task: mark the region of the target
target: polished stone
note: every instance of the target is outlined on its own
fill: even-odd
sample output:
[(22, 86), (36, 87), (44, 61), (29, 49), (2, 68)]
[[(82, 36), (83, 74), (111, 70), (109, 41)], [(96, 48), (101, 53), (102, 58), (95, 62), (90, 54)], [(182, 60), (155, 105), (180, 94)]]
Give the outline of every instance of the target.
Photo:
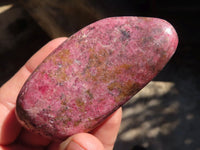
[(175, 52), (178, 42), (178, 38), (175, 30), (169, 23), (161, 19), (140, 17), (113, 17), (98, 21), (84, 28), (70, 37), (49, 55), (32, 74), (23, 87), (18, 97), (16, 110), (18, 118), (23, 125), (29, 130), (54, 139), (65, 139), (66, 137), (79, 132), (87, 132), (92, 130), (96, 127), (108, 116), (114, 111), (126, 102), (155, 77), (166, 64)]

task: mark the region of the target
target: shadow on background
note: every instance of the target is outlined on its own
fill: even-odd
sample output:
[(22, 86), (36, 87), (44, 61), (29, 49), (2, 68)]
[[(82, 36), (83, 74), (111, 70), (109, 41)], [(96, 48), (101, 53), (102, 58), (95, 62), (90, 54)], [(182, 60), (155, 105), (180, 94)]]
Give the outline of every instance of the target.
[[(198, 20), (200, 12), (200, 6), (198, 2), (192, 0), (188, 1), (167, 1), (145, 0), (123, 0), (105, 0), (93, 1), (87, 0), (91, 7), (100, 12), (103, 17), (128, 15), (137, 16), (149, 16), (162, 18), (168, 20), (175, 28), (179, 36), (179, 45), (175, 55), (164, 69), (154, 80), (123, 107), (123, 120), (117, 141), (115, 146), (115, 150), (119, 150), (123, 149), (130, 150), (141, 150), (145, 149), (150, 150), (200, 150), (199, 136), (200, 136), (200, 87), (200, 73), (199, 69), (200, 63), (200, 59), (199, 42), (200, 44), (199, 31), (200, 23)], [(35, 52), (43, 45), (50, 40), (46, 33), (42, 30), (20, 5), (11, 0), (2, 0), (0, 3), (0, 8), (5, 5), (14, 4), (11, 8), (0, 13), (0, 86), (13, 75), (27, 60)]]
[[(117, 142), (115, 148), (117, 150), (123, 149), (126, 144), (126, 150), (138, 150), (142, 147), (148, 150), (176, 150), (178, 149), (187, 150), (191, 149), (198, 150), (200, 149), (199, 138), (200, 133), (199, 126), (200, 122), (199, 109), (200, 104), (199, 99), (199, 89), (197, 89), (192, 81), (187, 81), (187, 83), (180, 84), (176, 84), (173, 82), (168, 82), (154, 81), (149, 84), (141, 91), (129, 102), (123, 107), (123, 118), (122, 123)], [(191, 96), (190, 90), (192, 90), (193, 95)]]
[(46, 35), (46, 34), (34, 21), (25, 11), (25, 10), (18, 5), (18, 4), (11, 0), (1, 0), (0, 3), (0, 86), (10, 78), (36, 51), (47, 42), (51, 39)]

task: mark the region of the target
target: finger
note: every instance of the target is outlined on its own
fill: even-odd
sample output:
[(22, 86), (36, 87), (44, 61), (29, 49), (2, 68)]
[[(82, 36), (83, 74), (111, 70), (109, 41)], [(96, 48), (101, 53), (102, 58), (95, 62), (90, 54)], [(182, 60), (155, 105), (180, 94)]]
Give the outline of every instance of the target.
[(92, 132), (93, 135), (95, 136), (103, 143), (105, 150), (112, 150), (114, 146), (114, 144), (116, 140), (120, 125), (122, 116), (122, 108), (119, 108), (119, 109), (112, 114), (112, 115), (107, 118), (103, 124)]
[(24, 129), (21, 133), (18, 139), (19, 142), (20, 140), (20, 143), (31, 146), (39, 146), (37, 147), (42, 146), (47, 146), (50, 142), (50, 140), (37, 134), (33, 133), (31, 133), (31, 132)]
[(59, 150), (59, 147), (61, 142), (56, 141), (52, 141), (54, 142), (50, 143), (46, 149), (47, 150)]
[[(26, 80), (33, 71), (42, 61), (45, 57), (66, 39), (67, 38), (59, 38), (50, 42), (43, 47), (34, 55), (30, 58), (27, 62), (11, 79), (0, 88), (0, 144), (6, 145), (11, 143), (15, 140), (18, 135), (20, 130), (20, 126), (17, 121), (13, 109), (14, 111), (17, 96), (21, 88)], [(10, 130), (6, 130), (6, 133), (5, 131), (5, 127)]]
[[(0, 125), (0, 145), (6, 145), (12, 143), (16, 138), (20, 132), (21, 126), (18, 122), (15, 115), (15, 109), (13, 108), (14, 109), (7, 111), (9, 110), (5, 107), (1, 107), (2, 106), (4, 105), (0, 105), (0, 122), (1, 120)], [(4, 113), (4, 117), (3, 115)]]
[(78, 133), (80, 134), (76, 134), (72, 136), (65, 141), (60, 144), (60, 150), (104, 150), (104, 148), (101, 142), (94, 136), (88, 133)]
[(8, 146), (0, 146), (0, 150), (43, 150), (43, 148), (41, 147), (31, 147), (19, 144), (12, 144)]

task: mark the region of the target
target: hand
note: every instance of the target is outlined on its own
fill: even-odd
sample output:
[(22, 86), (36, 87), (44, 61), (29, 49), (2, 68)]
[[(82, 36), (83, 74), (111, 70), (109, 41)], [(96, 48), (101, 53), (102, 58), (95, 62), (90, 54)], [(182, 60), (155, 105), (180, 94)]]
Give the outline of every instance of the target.
[(59, 142), (51, 141), (45, 138), (30, 132), (24, 129), (18, 122), (15, 115), (15, 109), (16, 99), (19, 92), (24, 83), (29, 76), (33, 71), (42, 61), (46, 56), (67, 38), (59, 38), (50, 42), (40, 49), (36, 54), (32, 56), (24, 66), (6, 83), (0, 88), (0, 150), (38, 150), (42, 149), (55, 150), (86, 150), (84, 149), (91, 150), (112, 150), (116, 139), (120, 124), (122, 112), (121, 108), (112, 114), (103, 124), (90, 134), (88, 133), (82, 133), (76, 134), (70, 137), (60, 144)]

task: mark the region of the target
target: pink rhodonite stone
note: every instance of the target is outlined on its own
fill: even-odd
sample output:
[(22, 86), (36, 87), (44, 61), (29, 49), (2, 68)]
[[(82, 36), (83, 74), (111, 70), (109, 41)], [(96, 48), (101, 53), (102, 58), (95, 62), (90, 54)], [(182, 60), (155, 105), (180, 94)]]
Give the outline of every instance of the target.
[(101, 20), (90, 25), (84, 28), (70, 37), (50, 54), (31, 75), (22, 88), (17, 100), (16, 114), (21, 123), (29, 130), (54, 139), (64, 139), (73, 134), (80, 132), (86, 132), (90, 131), (99, 125), (105, 118), (122, 105), (147, 84), (165, 65), (169, 60), (175, 51), (177, 46), (178, 40), (176, 32), (172, 26), (167, 22), (161, 19), (140, 17), (114, 17)]

